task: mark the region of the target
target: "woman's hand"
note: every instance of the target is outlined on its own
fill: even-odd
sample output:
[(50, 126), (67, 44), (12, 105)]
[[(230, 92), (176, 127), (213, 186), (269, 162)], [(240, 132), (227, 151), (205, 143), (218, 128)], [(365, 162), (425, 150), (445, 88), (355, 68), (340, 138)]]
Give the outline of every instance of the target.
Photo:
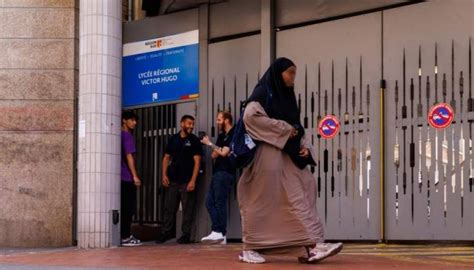
[(305, 158), (309, 156), (310, 152), (308, 148), (301, 148), (299, 152), (300, 156)]
[(298, 130), (293, 127), (292, 126), (290, 137), (290, 139), (295, 138), (298, 134)]

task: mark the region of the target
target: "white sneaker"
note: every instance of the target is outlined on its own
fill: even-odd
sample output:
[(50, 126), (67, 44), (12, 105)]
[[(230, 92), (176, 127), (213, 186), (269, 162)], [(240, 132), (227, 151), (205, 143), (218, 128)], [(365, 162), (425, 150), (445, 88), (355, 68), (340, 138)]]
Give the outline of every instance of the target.
[(318, 250), (318, 251), (323, 253), (327, 256), (325, 258), (333, 256), (339, 253), (343, 248), (343, 244), (341, 243), (317, 243), (316, 247), (314, 249)]
[(226, 240), (224, 235), (221, 233), (212, 231), (210, 235), (207, 236), (202, 238), (201, 241), (202, 243), (209, 244), (214, 244), (221, 243), (225, 240)]
[(341, 243), (337, 243), (333, 244), (329, 243), (318, 243), (315, 247), (309, 250), (308, 251), (308, 256), (306, 257), (299, 257), (298, 259), (300, 263), (305, 263), (314, 264), (319, 262), (327, 258), (335, 255), (339, 253), (343, 248), (343, 244)]
[(130, 237), (126, 239), (122, 239), (121, 245), (125, 247), (132, 247), (141, 246), (142, 244), (140, 240), (136, 238), (132, 235)]
[(227, 243), (227, 239), (225, 235), (224, 238), (219, 244), (224, 245), (228, 244)]
[(239, 255), (239, 259), (241, 262), (245, 262), (254, 264), (258, 264), (265, 263), (266, 261), (259, 253), (255, 251), (250, 250), (248, 251), (242, 251)]

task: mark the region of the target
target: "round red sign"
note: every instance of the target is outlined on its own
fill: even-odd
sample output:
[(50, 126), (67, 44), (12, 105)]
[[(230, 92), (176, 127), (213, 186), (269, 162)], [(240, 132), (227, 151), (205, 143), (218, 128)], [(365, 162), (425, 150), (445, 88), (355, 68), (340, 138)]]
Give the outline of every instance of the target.
[(431, 126), (438, 129), (442, 129), (450, 126), (454, 119), (454, 112), (452, 108), (449, 104), (445, 103), (441, 103), (434, 105), (430, 110), (430, 111), (428, 115), (428, 121)]
[(338, 119), (334, 116), (332, 115), (328, 115), (321, 119), (318, 126), (318, 131), (320, 135), (324, 138), (328, 139), (332, 138), (338, 134), (340, 128), (340, 124)]

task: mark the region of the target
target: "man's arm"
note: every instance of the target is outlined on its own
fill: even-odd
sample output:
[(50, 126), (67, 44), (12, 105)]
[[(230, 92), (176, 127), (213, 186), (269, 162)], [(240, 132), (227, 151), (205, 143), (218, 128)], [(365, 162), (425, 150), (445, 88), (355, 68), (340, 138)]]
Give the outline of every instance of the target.
[(196, 155), (192, 158), (194, 159), (194, 164), (193, 173), (190, 181), (187, 187), (187, 191), (194, 191), (196, 182), (200, 167), (201, 157), (200, 155)]
[(135, 163), (134, 158), (132, 154), (127, 154), (126, 156), (127, 164), (131, 172), (133, 179), (133, 181), (136, 186), (140, 186), (141, 185), (141, 181), (138, 176), (135, 166)]
[(222, 147), (219, 147), (212, 143), (207, 135), (200, 141), (205, 145), (211, 147), (212, 151), (211, 156), (212, 159), (215, 159), (219, 157), (219, 156), (226, 157), (230, 152), (230, 148), (226, 146)]
[(216, 158), (220, 156), (224, 157), (228, 156), (230, 152), (230, 148), (226, 146), (222, 147), (219, 147), (215, 145), (210, 146), (213, 147), (213, 155), (214, 153), (218, 156)]
[(170, 156), (169, 154), (165, 154), (162, 163), (163, 172), (162, 179), (162, 183), (164, 187), (168, 187), (169, 185), (169, 180), (167, 175), (168, 165), (169, 164)]

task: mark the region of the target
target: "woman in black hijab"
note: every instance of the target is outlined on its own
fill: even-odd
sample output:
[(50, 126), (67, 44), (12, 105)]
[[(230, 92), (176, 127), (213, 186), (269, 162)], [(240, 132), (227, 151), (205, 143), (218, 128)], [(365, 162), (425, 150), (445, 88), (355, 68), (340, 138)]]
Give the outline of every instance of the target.
[(301, 124), (299, 111), (294, 90), (294, 82), (296, 74), (296, 65), (290, 60), (286, 58), (279, 58), (274, 62), (259, 81), (252, 94), (247, 101), (247, 103), (254, 101), (258, 102), (262, 106), (269, 117), (275, 119), (282, 120), (293, 126), (294, 130), (290, 140), (287, 141), (284, 150), (290, 157), (297, 167), (303, 169), (308, 165), (316, 165), (306, 148), (301, 148), (300, 140), (304, 135), (304, 129)]
[(300, 262), (315, 263), (338, 253), (342, 248), (342, 244), (325, 244), (323, 228), (316, 209), (316, 181), (306, 165), (314, 163), (314, 157), (311, 145), (304, 135), (304, 130), (301, 124), (299, 112), (294, 91), (294, 82), (296, 74), (296, 65), (290, 60), (286, 58), (279, 58), (270, 67), (261, 78), (247, 102), (243, 118), (247, 132), (258, 144), (254, 159), (251, 164), (244, 168), (238, 184), (238, 198), (242, 221), (242, 228), (243, 250), (239, 256), (240, 261), (251, 263), (262, 263), (266, 261), (260, 254), (284, 253), (300, 251)]

